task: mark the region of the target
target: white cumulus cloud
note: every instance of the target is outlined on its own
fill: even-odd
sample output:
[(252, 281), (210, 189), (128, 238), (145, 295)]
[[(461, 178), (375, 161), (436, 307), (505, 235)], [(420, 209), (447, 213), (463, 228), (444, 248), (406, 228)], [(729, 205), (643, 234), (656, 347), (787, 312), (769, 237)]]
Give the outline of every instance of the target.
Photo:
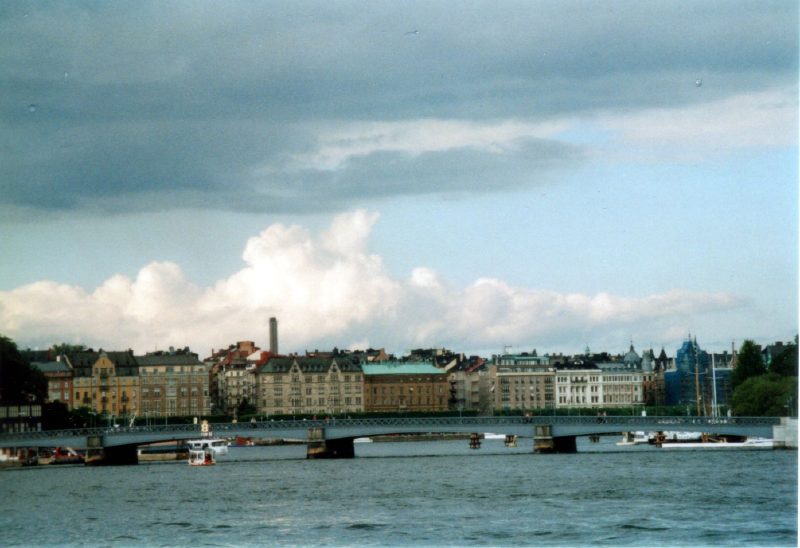
[(454, 287), (433, 270), (420, 265), (403, 280), (391, 275), (379, 255), (368, 252), (369, 237), (379, 215), (361, 210), (336, 216), (327, 230), (317, 236), (301, 226), (274, 224), (246, 242), (241, 269), (208, 287), (199, 287), (188, 280), (177, 263), (158, 262), (145, 265), (133, 280), (119, 274), (111, 277), (93, 291), (45, 280), (0, 293), (0, 331), (25, 347), (44, 347), (62, 341), (83, 343), (96, 348), (148, 350), (170, 346), (190, 346), (204, 356), (210, 350), (244, 339), (266, 346), (269, 316), (279, 318), (280, 350), (290, 352), (313, 348), (376, 346), (399, 352), (418, 346), (444, 346), (462, 351), (500, 347), (512, 341), (538, 347), (595, 344), (635, 335), (659, 342), (665, 333), (686, 333), (690, 321), (745, 305), (730, 294), (686, 292), (678, 289), (637, 298), (601, 293), (593, 295), (564, 293), (514, 286), (499, 279), (482, 278), (463, 288)]

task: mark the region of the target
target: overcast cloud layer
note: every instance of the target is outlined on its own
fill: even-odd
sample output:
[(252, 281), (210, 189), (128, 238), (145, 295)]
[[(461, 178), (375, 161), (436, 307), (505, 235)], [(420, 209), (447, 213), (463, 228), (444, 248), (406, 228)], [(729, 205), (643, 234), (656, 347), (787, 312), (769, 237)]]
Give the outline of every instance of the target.
[(797, 254), (798, 8), (795, 2), (452, 2), (0, 2), (0, 269), (0, 332), (31, 348), (66, 341), (111, 348), (191, 345), (199, 353), (245, 338), (264, 344), (270, 315), (280, 320), (282, 349), (383, 346), (396, 353), (418, 345), (490, 353), (510, 344), (569, 351), (591, 347), (624, 350), (632, 336), (641, 345), (678, 344), (692, 329), (719, 348), (746, 337), (791, 337), (797, 330)]
[[(455, 2), (418, 3), (224, 2), (5, 3), (0, 8), (0, 111), (4, 120), (0, 128), (0, 206), (7, 217), (23, 218), (31, 209), (51, 212), (129, 212), (185, 207), (275, 212), (346, 209), (353, 198), (494, 191), (547, 182), (549, 174), (580, 166), (599, 151), (568, 139), (570, 129), (590, 124), (621, 146), (667, 123), (674, 137), (717, 138), (702, 114), (741, 104), (747, 117), (758, 116), (758, 135), (784, 142), (795, 140), (797, 78), (797, 6), (790, 2), (552, 2)], [(732, 133), (719, 148), (748, 146), (750, 131)], [(702, 115), (675, 123), (671, 110)], [(665, 153), (657, 146), (647, 157)]]

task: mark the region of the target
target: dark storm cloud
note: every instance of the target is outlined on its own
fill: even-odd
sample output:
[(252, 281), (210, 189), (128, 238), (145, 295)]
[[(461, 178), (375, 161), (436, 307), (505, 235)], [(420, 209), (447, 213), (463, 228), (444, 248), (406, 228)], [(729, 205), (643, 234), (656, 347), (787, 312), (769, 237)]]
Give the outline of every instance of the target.
[[(797, 82), (797, 7), (791, 3), (508, 2), (504, 3), (243, 3), (14, 3), (0, 5), (0, 111), (3, 121), (0, 131), (0, 205), (69, 211), (99, 204), (107, 211), (172, 207), (173, 202), (192, 207), (272, 209), (296, 208), (297, 199), (322, 207), (334, 207), (350, 196), (386, 196), (424, 192), (483, 191), (536, 182), (541, 174), (576, 161), (578, 152), (556, 143), (528, 143), (521, 152), (500, 158), (464, 149), (410, 158), (385, 152), (351, 162), (337, 173), (283, 170), (292, 156), (314, 152), (316, 124), (437, 118), (475, 121), (510, 118), (540, 121), (578, 113), (683, 105)], [(707, 81), (701, 99), (691, 84), (697, 77)], [(398, 163), (396, 170), (384, 170), (387, 161)]]

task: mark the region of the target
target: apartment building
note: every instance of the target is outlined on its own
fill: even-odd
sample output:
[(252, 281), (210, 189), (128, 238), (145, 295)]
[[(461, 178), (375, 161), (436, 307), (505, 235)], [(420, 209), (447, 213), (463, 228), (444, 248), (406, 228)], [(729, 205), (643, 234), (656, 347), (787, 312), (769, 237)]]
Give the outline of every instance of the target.
[(271, 357), (255, 370), (255, 395), (254, 399), (258, 413), (269, 415), (314, 414), (321, 415), (355, 413), (364, 411), (364, 376), (360, 365), (346, 358), (289, 356), (291, 357)]
[(476, 411), (482, 415), (490, 415), (494, 408), (494, 394), (492, 390), (494, 383), (496, 367), (487, 365), (485, 359), (474, 357), (447, 370), (448, 377), (450, 384), (450, 409), (461, 411)]
[(181, 350), (159, 351), (136, 357), (139, 366), (140, 386), (140, 416), (201, 416), (210, 414), (209, 378), (208, 366), (198, 359), (198, 355), (187, 348)]
[(211, 356), (204, 361), (209, 371), (209, 390), (211, 402), (212, 412), (217, 413), (233, 414), (238, 407), (245, 399), (250, 403), (255, 399), (255, 381), (253, 375), (256, 367), (249, 358), (261, 350), (251, 341), (238, 341), (235, 345), (231, 345), (227, 348), (213, 351)]
[(593, 363), (579, 359), (561, 364), (555, 371), (555, 390), (556, 396), (555, 407), (560, 408), (602, 407), (603, 403), (603, 371)]
[(139, 377), (138, 364), (131, 350), (108, 352), (101, 350), (76, 352), (67, 355), (66, 359), (73, 372), (73, 393), (72, 408), (87, 407), (98, 413), (114, 415), (136, 415), (139, 411)]
[(66, 359), (58, 355), (55, 361), (35, 361), (30, 364), (40, 370), (44, 375), (47, 381), (48, 390), (47, 397), (47, 402), (60, 402), (65, 404), (69, 408), (73, 408), (73, 374), (71, 369), (68, 364)]
[(645, 374), (642, 370), (623, 368), (617, 369), (606, 369), (602, 371), (600, 394), (601, 407), (628, 407), (644, 404)]

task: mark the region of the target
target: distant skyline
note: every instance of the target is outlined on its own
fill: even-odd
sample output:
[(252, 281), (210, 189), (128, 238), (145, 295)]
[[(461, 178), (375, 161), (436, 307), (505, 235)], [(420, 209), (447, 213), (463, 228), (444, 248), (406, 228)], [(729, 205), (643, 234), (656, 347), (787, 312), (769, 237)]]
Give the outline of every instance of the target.
[(0, 258), (0, 332), (23, 347), (46, 348), (61, 341), (138, 352), (188, 346), (201, 355), (244, 339), (268, 347), (269, 317), (278, 317), (281, 351), (381, 347), (398, 355), (421, 346), (489, 356), (502, 350), (579, 353), (586, 347), (618, 354), (629, 348), (675, 351), (690, 332), (707, 351), (724, 351), (748, 337), (761, 344), (794, 339), (798, 323), (798, 6), (789, 2), (407, 2), (202, 2), (12, 3), (0, 6)]

